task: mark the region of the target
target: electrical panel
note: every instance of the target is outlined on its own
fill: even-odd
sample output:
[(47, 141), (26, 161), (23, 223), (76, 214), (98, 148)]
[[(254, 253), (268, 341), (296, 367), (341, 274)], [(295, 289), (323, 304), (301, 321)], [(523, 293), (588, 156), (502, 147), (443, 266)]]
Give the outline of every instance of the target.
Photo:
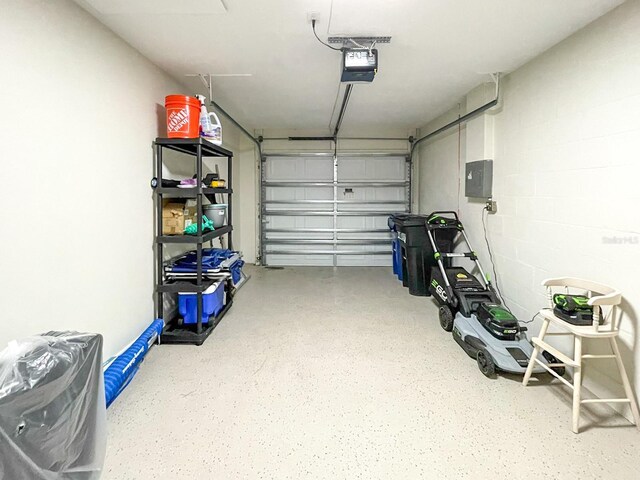
[(372, 82), (377, 72), (378, 64), (378, 53), (377, 49), (359, 49), (352, 48), (343, 50), (343, 70), (341, 78), (341, 82)]
[(492, 197), (492, 184), (493, 160), (480, 160), (466, 163), (465, 180), (465, 196), (469, 197), (488, 198)]

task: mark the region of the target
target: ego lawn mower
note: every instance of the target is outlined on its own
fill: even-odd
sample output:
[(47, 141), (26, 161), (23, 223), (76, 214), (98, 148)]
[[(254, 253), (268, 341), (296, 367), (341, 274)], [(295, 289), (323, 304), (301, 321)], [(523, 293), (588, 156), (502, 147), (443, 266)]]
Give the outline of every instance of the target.
[[(449, 211), (438, 211), (429, 215), (426, 224), (427, 234), (433, 250), (437, 266), (432, 268), (429, 290), (439, 305), (439, 317), (442, 328), (452, 333), (455, 340), (469, 356), (476, 359), (479, 368), (486, 377), (493, 377), (497, 371), (525, 374), (533, 348), (526, 335), (526, 328), (522, 326), (511, 312), (502, 305), (493, 287), (484, 272), (476, 254), (471, 247), (463, 226), (455, 212)], [(464, 268), (452, 265), (453, 259), (467, 259), (475, 263), (482, 282)], [(457, 239), (458, 237), (464, 242), (467, 252), (453, 252), (453, 241), (443, 243), (443, 239)], [(551, 354), (543, 352), (543, 361), (550, 365), (559, 363)], [(564, 367), (553, 367), (559, 375), (564, 375)], [(537, 366), (533, 373), (543, 373), (544, 368)], [(443, 246), (448, 250), (443, 252)]]

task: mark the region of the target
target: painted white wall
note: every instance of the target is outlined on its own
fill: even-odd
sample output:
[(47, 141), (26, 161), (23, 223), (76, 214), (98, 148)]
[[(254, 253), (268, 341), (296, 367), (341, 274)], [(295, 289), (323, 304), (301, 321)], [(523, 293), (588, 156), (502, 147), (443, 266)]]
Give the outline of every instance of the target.
[(242, 252), (247, 263), (256, 263), (257, 249), (257, 229), (258, 221), (257, 217), (259, 196), (257, 182), (258, 153), (254, 143), (245, 136), (242, 141), (236, 155), (236, 160), (239, 170), (235, 178), (234, 183), (241, 195), (234, 195), (236, 220), (234, 222), (234, 248)]
[[(471, 121), (462, 130), (460, 142), (462, 176), (465, 162), (494, 156), (494, 198), (498, 204), (498, 213), (488, 217), (489, 235), (496, 262), (499, 284), (508, 304), (520, 318), (528, 320), (545, 302), (541, 280), (554, 276), (574, 276), (587, 278), (616, 287), (625, 295), (623, 324), (620, 342), (623, 356), (636, 391), (640, 392), (640, 348), (639, 344), (640, 280), (635, 267), (640, 264), (640, 190), (637, 185), (640, 174), (640, 118), (637, 114), (640, 101), (640, 2), (634, 0), (624, 4), (504, 78), (502, 106), (489, 114)], [(464, 180), (458, 197), (458, 131), (451, 131), (420, 149), (420, 211), (425, 212), (441, 208), (455, 208), (459, 198), (460, 214), (487, 270), (489, 265), (480, 222), (483, 203), (464, 198)], [(601, 363), (586, 371), (585, 387), (599, 395), (608, 396), (622, 392), (614, 363)], [(490, 99), (490, 89), (480, 88), (468, 94), (462, 114)], [(458, 115), (453, 111), (421, 130), (425, 133)], [(620, 244), (606, 243), (611, 238), (620, 239)], [(537, 322), (531, 329), (534, 334), (540, 328)]]
[[(0, 287), (3, 309), (0, 349), (10, 340), (54, 329), (72, 329), (104, 334), (106, 359), (135, 338), (154, 319), (153, 296), (154, 272), (153, 248), (154, 226), (153, 198), (149, 183), (154, 171), (152, 141), (164, 131), (164, 96), (185, 91), (183, 87), (74, 3), (66, 0), (0, 0), (0, 33), (2, 76), (0, 129), (3, 133), (0, 144), (1, 172), (5, 205), (0, 214), (3, 229), (0, 238)], [(240, 138), (231, 126), (224, 124), (225, 144), (233, 150)], [(176, 175), (185, 167), (173, 161)]]

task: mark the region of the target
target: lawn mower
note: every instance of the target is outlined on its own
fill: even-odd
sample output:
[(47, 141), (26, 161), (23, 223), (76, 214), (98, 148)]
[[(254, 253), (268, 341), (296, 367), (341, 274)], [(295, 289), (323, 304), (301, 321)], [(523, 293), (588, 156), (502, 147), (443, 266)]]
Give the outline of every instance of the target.
[[(526, 327), (521, 326), (517, 319), (501, 302), (470, 244), (469, 240), (456, 212), (450, 211), (435, 211), (426, 220), (426, 231), (433, 250), (437, 266), (432, 268), (429, 290), (439, 305), (439, 318), (441, 327), (448, 332), (452, 332), (455, 340), (469, 356), (476, 359), (479, 368), (484, 375), (493, 378), (498, 371), (520, 374), (524, 374), (534, 349), (526, 335)], [(467, 259), (474, 262), (482, 281), (462, 267), (452, 265), (453, 259)], [(542, 352), (543, 361), (556, 371), (559, 375), (564, 375), (564, 366), (548, 352)], [(468, 251), (454, 252), (454, 241), (444, 242), (443, 238), (462, 240)], [(537, 366), (533, 373), (541, 373), (545, 371), (542, 367)]]

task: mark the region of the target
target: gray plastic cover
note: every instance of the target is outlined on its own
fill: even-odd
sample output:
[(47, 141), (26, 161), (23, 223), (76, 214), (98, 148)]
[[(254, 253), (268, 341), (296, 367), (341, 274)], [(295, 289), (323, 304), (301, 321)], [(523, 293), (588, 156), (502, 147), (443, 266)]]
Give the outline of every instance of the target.
[(102, 339), (101, 335), (72, 332), (50, 332), (43, 335), (12, 342), (0, 354), (0, 479), (59, 480), (90, 480), (100, 478), (106, 451), (106, 410), (102, 364)]

